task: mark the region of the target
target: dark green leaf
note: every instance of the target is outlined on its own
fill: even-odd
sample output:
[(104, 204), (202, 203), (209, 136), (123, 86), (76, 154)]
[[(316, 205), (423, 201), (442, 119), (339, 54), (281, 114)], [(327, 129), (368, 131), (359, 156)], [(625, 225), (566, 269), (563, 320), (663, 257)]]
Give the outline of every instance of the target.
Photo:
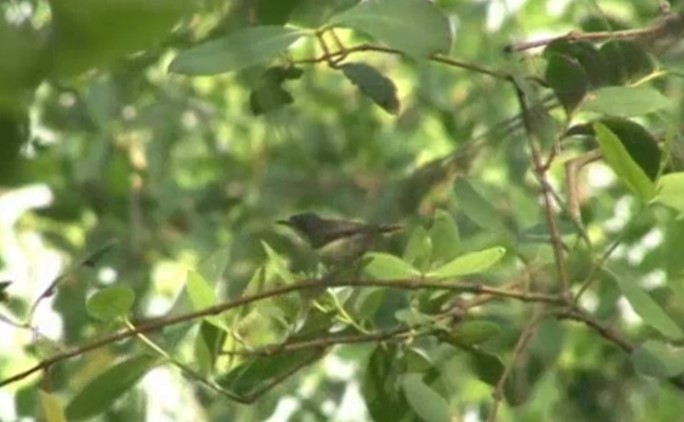
[(288, 22), (290, 16), (295, 9), (303, 0), (258, 0), (256, 3), (256, 18), (259, 25), (282, 25)]
[(157, 364), (157, 358), (141, 354), (127, 359), (110, 368), (87, 383), (82, 389), (68, 404), (65, 412), (68, 420), (79, 420), (93, 417), (109, 409), (115, 402), (120, 397), (134, 386), (142, 376)]
[(649, 75), (655, 71), (655, 67), (653, 61), (646, 51), (634, 42), (621, 40), (615, 40), (605, 43), (600, 49), (600, 53), (604, 58), (604, 60), (607, 65), (609, 83), (615, 85), (623, 85)]
[(386, 111), (392, 114), (397, 114), (399, 110), (400, 106), (396, 91), (396, 87), (392, 81), (380, 73), (374, 68), (363, 63), (347, 63), (340, 66), (344, 74), (352, 83), (358, 87), (361, 92)]
[(249, 102), (250, 111), (255, 115), (262, 115), (277, 110), (294, 102), (294, 99), (291, 94), (279, 85), (273, 84), (265, 84), (250, 93)]
[(434, 3), (426, 0), (375, 0), (362, 2), (331, 19), (329, 24), (339, 26), (348, 26), (370, 35), (377, 40), (416, 58), (426, 58), (432, 54), (437, 53), (447, 54), (451, 47), (453, 40), (452, 30), (448, 19)]
[(662, 153), (654, 136), (650, 133), (641, 125), (635, 122), (629, 120), (616, 118), (610, 118), (599, 121), (617, 136), (625, 148), (632, 158), (646, 174), (650, 180), (655, 180), (660, 168)]
[(470, 353), (470, 355), (474, 370), (480, 380), (492, 386), (496, 386), (500, 379), (505, 369), (504, 365), (500, 357), (484, 350), (476, 346), (463, 348)]
[(589, 85), (589, 79), (584, 69), (576, 59), (568, 56), (554, 53), (549, 55), (545, 76), (546, 83), (553, 89), (555, 94), (565, 109), (567, 114), (571, 114), (582, 100), (587, 92)]
[(181, 52), (171, 63), (169, 67), (170, 72), (192, 75), (211, 75), (235, 71), (259, 64), (267, 63), (286, 49), (307, 32), (278, 26), (260, 26), (247, 28), (229, 35), (223, 38), (209, 41)]
[(87, 301), (86, 306), (89, 313), (94, 317), (103, 321), (110, 321), (117, 318), (126, 316), (130, 310), (135, 300), (135, 293), (130, 287), (120, 287), (109, 287), (101, 290), (92, 295)]
[(591, 43), (584, 41), (571, 42), (563, 39), (559, 39), (549, 44), (544, 50), (544, 57), (548, 59), (550, 55), (557, 54), (567, 56), (575, 60), (582, 66), (591, 87), (596, 88), (604, 85), (608, 83), (608, 68), (604, 57)]
[(600, 148), (606, 162), (613, 170), (621, 181), (642, 201), (647, 202), (653, 197), (655, 191), (655, 187), (653, 183), (639, 166), (634, 161), (618, 137), (612, 131), (602, 124), (596, 123), (594, 127)]
[(370, 357), (362, 383), (361, 388), (365, 402), (372, 420), (379, 422), (392, 422), (403, 420), (404, 415), (410, 411), (405, 397), (399, 388), (400, 360), (396, 345), (390, 344), (379, 344), (374, 350)]
[(273, 382), (280, 380), (292, 374), (321, 356), (321, 352), (317, 350), (306, 350), (293, 352), (281, 353), (271, 356), (253, 358), (246, 361), (226, 374), (219, 377), (216, 381), (219, 386), (230, 391), (239, 396), (247, 397), (272, 387)]
[(210, 374), (214, 368), (216, 360), (220, 352), (226, 338), (226, 331), (206, 321), (201, 321), (194, 346), (196, 360), (203, 374)]

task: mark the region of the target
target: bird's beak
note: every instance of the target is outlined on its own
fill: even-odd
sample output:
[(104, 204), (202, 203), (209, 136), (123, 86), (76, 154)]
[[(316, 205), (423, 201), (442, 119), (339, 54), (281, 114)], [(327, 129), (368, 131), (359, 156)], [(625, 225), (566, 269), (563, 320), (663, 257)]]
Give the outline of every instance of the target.
[(277, 219), (276, 224), (287, 226), (289, 227), (293, 224), (288, 220), (278, 220)]

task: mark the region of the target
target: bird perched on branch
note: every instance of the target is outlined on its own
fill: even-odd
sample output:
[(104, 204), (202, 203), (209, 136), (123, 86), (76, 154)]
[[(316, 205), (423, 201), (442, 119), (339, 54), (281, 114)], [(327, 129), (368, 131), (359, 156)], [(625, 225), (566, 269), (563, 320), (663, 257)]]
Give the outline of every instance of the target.
[(324, 265), (332, 269), (343, 267), (356, 263), (372, 246), (378, 236), (395, 232), (402, 229), (401, 225), (382, 225), (368, 224), (347, 220), (322, 218), (311, 211), (291, 216), (289, 219), (276, 222), (289, 227), (305, 240), (318, 255)]

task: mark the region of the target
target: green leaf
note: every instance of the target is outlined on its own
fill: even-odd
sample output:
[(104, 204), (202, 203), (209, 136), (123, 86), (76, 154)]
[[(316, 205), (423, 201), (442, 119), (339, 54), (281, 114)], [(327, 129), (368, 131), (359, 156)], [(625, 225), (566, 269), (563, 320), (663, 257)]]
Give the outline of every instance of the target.
[(606, 270), (607, 274), (613, 278), (619, 288), (631, 305), (636, 313), (642, 318), (644, 322), (658, 331), (663, 335), (673, 340), (679, 340), (684, 339), (684, 333), (681, 328), (677, 325), (656, 301), (637, 284), (637, 280), (630, 276), (626, 271), (622, 271), (614, 267)]
[(621, 181), (642, 201), (647, 202), (653, 197), (655, 190), (654, 184), (643, 171), (634, 161), (618, 137), (612, 131), (602, 124), (596, 123), (594, 127), (600, 148), (606, 162), (613, 170)]
[(460, 248), (460, 236), (458, 226), (450, 214), (444, 210), (438, 209), (435, 214), (432, 226), (430, 230), (430, 237), (432, 245), (432, 257), (433, 263), (440, 263), (448, 261), (457, 256)]
[(462, 348), (470, 354), (471, 361), (473, 365), (473, 369), (480, 380), (491, 386), (496, 386), (504, 372), (505, 367), (500, 357), (476, 346)]
[(43, 414), (44, 420), (47, 422), (66, 422), (67, 420), (64, 414), (64, 411), (61, 400), (55, 395), (49, 393), (41, 389), (39, 391), (39, 397)]
[(571, 114), (582, 100), (587, 92), (589, 85), (589, 79), (584, 69), (577, 60), (569, 56), (554, 53), (549, 55), (545, 75), (545, 79), (547, 83), (553, 90), (555, 94), (565, 109), (567, 114)]
[(680, 348), (675, 348), (656, 340), (648, 340), (632, 352), (630, 358), (636, 370), (642, 374), (664, 379), (678, 375), (684, 372), (684, 349)]
[(274, 84), (265, 84), (250, 92), (249, 103), (250, 111), (256, 116), (269, 113), (275, 111), (293, 103), (294, 99), (291, 94), (280, 85)]
[(448, 54), (453, 42), (453, 35), (449, 21), (440, 8), (430, 1), (422, 0), (372, 0), (359, 3), (355, 6), (335, 16), (329, 21), (332, 26), (348, 26), (365, 33), (382, 42), (415, 58), (426, 58), (435, 53)]
[(368, 261), (364, 268), (365, 272), (375, 279), (383, 280), (387, 280), (409, 278), (419, 276), (420, 272), (411, 265), (400, 258), (389, 254), (372, 252), (364, 255), (363, 261)]
[(506, 250), (502, 247), (495, 247), (484, 250), (470, 253), (458, 257), (435, 270), (429, 273), (427, 276), (441, 278), (452, 278), (482, 272), (486, 270), (498, 262), (505, 254)]
[(609, 83), (615, 85), (625, 85), (632, 81), (637, 80), (654, 72), (655, 68), (653, 61), (644, 48), (631, 41), (619, 40), (612, 40), (602, 45), (599, 52), (602, 55), (607, 66)]
[(249, 396), (258, 393), (263, 390), (270, 388), (275, 381), (281, 380), (297, 371), (307, 364), (311, 363), (323, 354), (317, 350), (306, 350), (300, 351), (281, 353), (271, 356), (253, 358), (246, 361), (230, 371), (226, 374), (219, 377), (216, 381), (219, 386), (241, 396)]
[(97, 376), (85, 385), (66, 407), (66, 416), (69, 421), (91, 418), (107, 410), (114, 404), (116, 400), (129, 390), (152, 368), (157, 364), (157, 358), (148, 355), (140, 354), (125, 360), (108, 369), (103, 373)]
[(432, 242), (426, 229), (419, 225), (413, 231), (407, 243), (403, 256), (403, 260), (421, 270), (426, 270), (428, 267), (430, 258), (432, 254)]
[(361, 92), (386, 111), (391, 114), (398, 114), (400, 105), (397, 95), (397, 90), (395, 85), (391, 80), (380, 73), (375, 68), (363, 63), (345, 63), (339, 67), (344, 74), (352, 83), (358, 87)]
[(400, 368), (402, 363), (396, 344), (377, 344), (370, 357), (361, 386), (362, 394), (372, 420), (379, 422), (392, 422), (405, 420), (404, 416), (410, 411), (409, 407), (405, 397), (400, 391), (398, 378), (402, 372)]
[(169, 67), (169, 72), (191, 75), (211, 75), (240, 70), (252, 66), (269, 62), (307, 32), (279, 26), (259, 26), (247, 28), (231, 34), (223, 38), (209, 41), (181, 52), (171, 63)]
[(571, 42), (564, 39), (559, 39), (549, 44), (544, 50), (543, 56), (548, 59), (553, 54), (560, 54), (571, 58), (577, 61), (581, 66), (589, 81), (590, 86), (595, 88), (604, 85), (608, 83), (608, 68), (605, 59), (592, 43), (585, 41), (577, 41)]
[(202, 309), (214, 305), (216, 301), (214, 290), (200, 274), (194, 271), (189, 271), (186, 286), (193, 309)]
[(269, 268), (273, 270), (279, 277), (287, 283), (290, 284), (295, 282), (295, 278), (294, 276), (287, 267), (287, 263), (285, 259), (281, 256), (266, 243), (262, 241), (262, 246), (267, 254), (269, 260), (268, 263)]
[(413, 373), (402, 377), (401, 384), (407, 400), (414, 412), (423, 420), (427, 422), (448, 422), (451, 420), (449, 408), (447, 401), (440, 395), (422, 381), (422, 375)]
[(505, 226), (502, 221), (500, 212), (471, 185), (468, 181), (463, 178), (458, 178), (454, 186), (458, 207), (474, 222), (479, 226), (487, 230), (510, 235), (509, 231)]
[(109, 63), (118, 58), (137, 51), (146, 50), (158, 43), (169, 33), (181, 18), (190, 14), (199, 8), (201, 2), (194, 0), (111, 0), (94, 2), (90, 0), (49, 0), (52, 15), (51, 30), (47, 32), (49, 45), (47, 52), (50, 60), (48, 66), (55, 77), (67, 77), (75, 75), (95, 66)]
[(219, 279), (220, 280), (230, 261), (231, 248), (223, 247), (214, 252), (199, 265), (198, 272), (204, 279), (207, 282), (213, 287)]
[(653, 198), (653, 202), (657, 202), (674, 209), (680, 214), (684, 214), (684, 172), (677, 172), (664, 175), (658, 180), (655, 197)]
[(614, 118), (601, 119), (600, 123), (604, 125), (617, 136), (627, 151), (633, 159), (651, 180), (655, 180), (659, 172), (662, 156), (662, 152), (655, 137), (645, 129), (642, 125), (627, 119)]
[(473, 346), (482, 343), (499, 334), (501, 330), (499, 325), (495, 323), (487, 321), (467, 321), (455, 326), (443, 339), (452, 344), (457, 345)]
[(203, 320), (200, 324), (194, 344), (196, 361), (202, 373), (208, 375), (214, 370), (215, 363), (223, 345), (227, 335), (226, 331), (213, 324)]
[(599, 113), (610, 116), (621, 117), (628, 117), (643, 116), (659, 110), (672, 107), (671, 101), (656, 90), (652, 88), (644, 86), (637, 86), (633, 87), (609, 87), (601, 88), (587, 95), (586, 99), (582, 104), (582, 109)]
[(92, 295), (88, 300), (86, 304), (86, 308), (91, 315), (96, 318), (103, 321), (110, 321), (117, 318), (126, 316), (130, 310), (135, 300), (135, 293), (130, 287), (118, 287), (109, 287), (101, 290)]

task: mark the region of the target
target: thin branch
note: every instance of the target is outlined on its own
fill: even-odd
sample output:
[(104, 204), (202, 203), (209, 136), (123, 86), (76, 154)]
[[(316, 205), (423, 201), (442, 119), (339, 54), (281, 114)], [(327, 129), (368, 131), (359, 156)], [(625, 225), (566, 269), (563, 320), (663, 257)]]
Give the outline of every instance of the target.
[(526, 302), (537, 302), (553, 304), (563, 304), (564, 300), (560, 296), (541, 293), (531, 293), (508, 290), (494, 287), (490, 287), (477, 283), (463, 283), (443, 281), (427, 281), (420, 279), (406, 279), (402, 280), (358, 280), (329, 282), (318, 280), (308, 280), (295, 284), (284, 286), (225, 302), (203, 309), (171, 317), (166, 317), (143, 322), (133, 329), (125, 329), (69, 350), (58, 353), (19, 373), (0, 381), (0, 387), (13, 383), (29, 376), (39, 371), (47, 369), (56, 363), (140, 334), (156, 331), (169, 326), (191, 321), (208, 316), (220, 314), (228, 310), (266, 299), (304, 290), (349, 286), (360, 287), (381, 287), (406, 290), (428, 289), (487, 294), (501, 298), (508, 298), (520, 300)]
[(523, 89), (516, 81), (512, 81), (521, 110), (523, 123), (526, 132), (534, 166), (534, 171), (540, 184), (543, 203), (544, 216), (549, 230), (551, 243), (560, 286), (561, 294), (566, 295), (568, 291), (569, 283), (565, 265), (564, 248), (559, 229), (553, 210), (553, 198), (549, 189), (550, 184), (546, 175), (547, 169), (543, 164), (543, 161), (538, 140), (533, 128), (532, 119), (527, 101), (527, 97)]
[(505, 52), (518, 52), (548, 45), (556, 41), (563, 40), (571, 42), (576, 41), (583, 41), (598, 42), (610, 40), (629, 40), (636, 39), (657, 38), (669, 34), (675, 34), (679, 31), (682, 24), (683, 16), (676, 14), (669, 14), (661, 17), (654, 25), (645, 28), (613, 31), (585, 32), (573, 31), (561, 36), (548, 38), (540, 40), (509, 44), (504, 49)]
[(538, 324), (544, 315), (543, 309), (538, 307), (534, 311), (533, 315), (525, 326), (518, 339), (512, 355), (510, 364), (505, 367), (504, 371), (498, 381), (493, 395), (494, 401), (488, 418), (488, 422), (492, 422), (496, 421), (499, 407), (504, 395), (504, 389), (517, 362), (527, 347), (535, 332)]
[[(333, 51), (324, 51), (324, 54), (318, 57), (295, 60), (294, 64), (309, 64), (325, 62), (330, 63), (331, 60), (336, 63), (343, 58), (351, 54), (366, 52), (379, 52), (388, 54), (405, 55), (402, 51), (388, 47), (371, 44), (362, 44), (355, 46)], [(501, 80), (510, 81), (512, 77), (509, 73), (491, 69), (472, 63), (467, 62), (439, 54), (435, 54), (429, 57), (429, 60), (437, 62), (487, 75)]]

